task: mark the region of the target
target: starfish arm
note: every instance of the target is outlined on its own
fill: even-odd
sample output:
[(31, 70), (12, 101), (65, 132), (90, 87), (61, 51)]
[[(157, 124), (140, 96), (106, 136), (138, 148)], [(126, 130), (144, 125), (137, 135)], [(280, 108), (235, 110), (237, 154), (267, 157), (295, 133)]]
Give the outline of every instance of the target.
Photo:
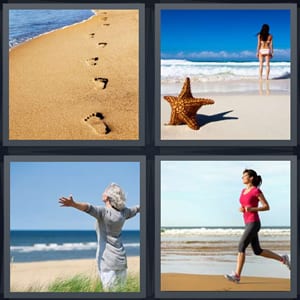
[(194, 116), (189, 116), (183, 113), (182, 114), (181, 112), (180, 117), (184, 123), (185, 123), (189, 126), (188, 127), (194, 130), (198, 130), (200, 127), (196, 120), (196, 117)]
[(164, 99), (170, 103), (172, 106), (172, 103), (177, 102), (175, 101), (179, 98), (178, 97), (172, 96), (164, 96)]
[(191, 91), (190, 83), (190, 79), (187, 77), (185, 80), (184, 84), (180, 93), (178, 97), (179, 98), (184, 98), (182, 99), (191, 98), (193, 97)]
[(190, 106), (205, 105), (214, 104), (214, 100), (210, 99), (202, 98), (189, 98), (191, 99), (186, 99), (185, 102), (185, 106)]
[(176, 121), (177, 117), (175, 116), (177, 115), (174, 109), (172, 109), (170, 120), (169, 125), (176, 125), (177, 124)]

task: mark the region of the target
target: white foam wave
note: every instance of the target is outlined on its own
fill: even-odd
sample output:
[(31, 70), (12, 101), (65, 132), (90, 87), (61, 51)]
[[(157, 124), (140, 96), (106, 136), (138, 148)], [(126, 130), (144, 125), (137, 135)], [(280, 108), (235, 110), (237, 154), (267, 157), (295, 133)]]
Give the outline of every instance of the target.
[[(46, 244), (42, 243), (36, 244), (29, 246), (11, 246), (9, 250), (22, 253), (34, 252), (39, 251), (73, 251), (92, 250), (96, 250), (97, 248), (97, 243), (95, 242), (91, 242), (87, 243), (66, 243), (62, 244), (52, 243)], [(124, 247), (138, 247), (141, 245), (138, 243), (126, 243), (125, 242)]]
[[(244, 231), (244, 229), (231, 228), (213, 228), (215, 229), (207, 228), (195, 228), (191, 229), (164, 229), (161, 233), (162, 236), (197, 236), (241, 236)], [(260, 231), (260, 235), (267, 236), (289, 236), (290, 234), (290, 229), (267, 229), (262, 228)]]
[[(257, 62), (194, 62), (186, 60), (161, 60), (161, 79), (163, 83), (169, 83), (181, 81), (182, 78), (189, 77), (194, 81), (202, 81), (202, 82), (230, 80), (251, 79), (257, 78), (259, 63)], [(271, 78), (286, 78), (290, 77), (290, 62), (271, 62)]]

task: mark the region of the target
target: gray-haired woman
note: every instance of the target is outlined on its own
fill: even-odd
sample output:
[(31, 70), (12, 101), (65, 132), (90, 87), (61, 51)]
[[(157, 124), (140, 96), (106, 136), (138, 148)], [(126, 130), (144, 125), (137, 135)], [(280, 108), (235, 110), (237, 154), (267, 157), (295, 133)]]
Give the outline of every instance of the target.
[(114, 291), (121, 287), (125, 284), (127, 275), (127, 261), (126, 252), (122, 242), (121, 234), (123, 226), (126, 220), (136, 215), (140, 210), (139, 206), (128, 208), (125, 206), (126, 202), (125, 194), (119, 185), (112, 183), (105, 190), (102, 196), (102, 199), (106, 206), (94, 206), (88, 203), (76, 202), (73, 199), (72, 195), (69, 197), (63, 197), (59, 199), (60, 206), (72, 207), (85, 212), (96, 218), (97, 221), (96, 226), (97, 237), (98, 243), (96, 255), (97, 264), (100, 278), (104, 291)]

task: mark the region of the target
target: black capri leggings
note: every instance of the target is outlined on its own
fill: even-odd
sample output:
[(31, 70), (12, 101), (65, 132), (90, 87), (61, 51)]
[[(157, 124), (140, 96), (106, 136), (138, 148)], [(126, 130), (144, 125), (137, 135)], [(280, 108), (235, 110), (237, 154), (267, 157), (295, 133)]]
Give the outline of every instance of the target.
[(256, 255), (260, 255), (261, 254), (263, 250), (261, 249), (258, 237), (258, 233), (261, 227), (260, 222), (254, 222), (246, 224), (245, 230), (240, 240), (238, 248), (240, 252), (244, 253), (249, 244), (252, 243), (251, 244), (253, 251)]

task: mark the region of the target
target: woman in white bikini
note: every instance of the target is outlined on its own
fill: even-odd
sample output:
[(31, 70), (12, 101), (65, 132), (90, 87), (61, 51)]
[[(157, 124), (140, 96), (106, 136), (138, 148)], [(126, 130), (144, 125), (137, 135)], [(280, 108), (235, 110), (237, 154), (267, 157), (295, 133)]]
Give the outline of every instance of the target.
[(269, 79), (270, 67), (270, 60), (273, 56), (273, 41), (272, 36), (269, 32), (269, 25), (264, 23), (258, 35), (257, 52), (257, 54), (256, 54), (259, 59), (259, 78), (262, 79), (263, 67), (264, 59), (266, 63), (266, 77), (267, 81)]

